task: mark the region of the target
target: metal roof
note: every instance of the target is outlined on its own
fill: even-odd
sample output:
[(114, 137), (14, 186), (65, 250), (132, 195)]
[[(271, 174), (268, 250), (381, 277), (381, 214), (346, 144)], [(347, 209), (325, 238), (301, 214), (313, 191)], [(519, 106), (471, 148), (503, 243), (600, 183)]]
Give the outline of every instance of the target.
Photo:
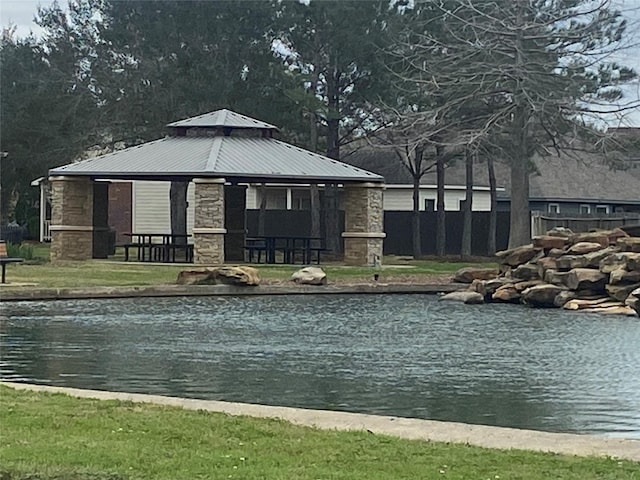
[(277, 130), (276, 126), (248, 117), (226, 109), (216, 111), (207, 113), (197, 116), (174, 122), (168, 124), (167, 127), (182, 127), (193, 128), (216, 127), (245, 128), (249, 128)]
[(108, 154), (59, 167), (50, 170), (49, 175), (67, 175), (90, 176), (94, 178), (163, 179), (173, 178), (218, 177), (253, 182), (267, 181), (288, 182), (301, 181), (309, 183), (326, 182), (384, 182), (384, 177), (362, 169), (294, 146), (272, 138), (220, 136), (212, 137), (182, 137), (170, 136), (162, 139)]

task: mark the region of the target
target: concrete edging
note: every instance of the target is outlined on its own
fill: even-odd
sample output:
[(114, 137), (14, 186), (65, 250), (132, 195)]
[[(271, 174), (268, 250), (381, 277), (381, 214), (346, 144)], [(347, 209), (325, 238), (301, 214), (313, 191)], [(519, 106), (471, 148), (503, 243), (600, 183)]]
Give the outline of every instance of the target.
[(333, 285), (318, 286), (302, 285), (271, 285), (249, 286), (217, 285), (160, 285), (152, 286), (72, 288), (4, 288), (0, 293), (0, 301), (54, 300), (69, 299), (110, 298), (156, 297), (189, 296), (287, 295), (306, 294), (369, 294), (392, 293), (417, 293), (428, 294), (447, 293), (466, 289), (469, 285), (463, 284), (444, 284), (440, 285), (422, 284), (394, 284), (373, 283), (369, 284)]
[(367, 430), (373, 433), (409, 439), (441, 442), (462, 443), (486, 448), (527, 450), (584, 456), (607, 456), (640, 462), (640, 440), (603, 437), (591, 435), (566, 434), (469, 424), (375, 415), (250, 404), (129, 393), (79, 389), (7, 382), (0, 382), (1, 385), (20, 390), (66, 394), (74, 397), (104, 400), (115, 400), (157, 404), (195, 410), (204, 410), (235, 415), (283, 419), (294, 424), (332, 430)]

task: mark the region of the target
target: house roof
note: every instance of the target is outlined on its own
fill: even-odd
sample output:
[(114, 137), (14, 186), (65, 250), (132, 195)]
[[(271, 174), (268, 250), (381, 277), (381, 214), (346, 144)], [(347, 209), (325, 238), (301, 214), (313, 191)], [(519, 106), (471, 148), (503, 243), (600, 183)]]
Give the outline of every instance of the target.
[[(148, 179), (152, 180), (189, 179), (196, 177), (226, 178), (231, 180), (245, 182), (277, 182), (290, 183), (302, 181), (308, 183), (335, 182), (339, 183), (368, 182), (383, 183), (382, 176), (294, 146), (272, 138), (271, 134), (263, 135), (259, 132), (278, 130), (275, 126), (228, 110), (220, 110), (171, 123), (167, 126), (177, 128), (174, 134), (161, 139), (78, 162), (51, 169), (49, 175), (73, 175), (107, 179)], [(223, 127), (226, 131), (215, 130), (201, 134), (202, 129)], [(239, 134), (234, 136), (234, 130), (240, 130)]]
[(169, 136), (164, 138), (112, 153), (51, 169), (49, 175), (67, 175), (90, 176), (94, 178), (165, 179), (203, 177), (221, 177), (245, 182), (275, 181), (287, 183), (304, 181), (308, 183), (323, 182), (373, 182), (380, 183), (384, 181), (382, 176), (294, 146), (272, 138), (221, 136)]
[[(577, 155), (553, 155), (533, 158), (537, 170), (530, 175), (530, 199), (534, 200), (640, 204), (640, 164), (636, 162), (619, 162), (617, 170), (601, 158), (593, 154), (584, 153)], [(384, 176), (386, 183), (390, 185), (397, 184), (412, 185), (412, 178), (393, 150), (364, 148), (348, 155), (345, 161)], [(464, 159), (455, 159), (447, 165), (445, 172), (445, 185), (450, 186), (464, 186), (466, 177)], [(508, 197), (510, 193), (510, 174), (508, 165), (500, 161), (494, 162), (497, 185), (506, 189), (497, 194), (501, 197)], [(474, 166), (474, 186), (489, 186), (486, 161)], [(437, 185), (435, 168), (425, 174), (420, 181), (422, 185)]]
[(242, 129), (251, 128), (277, 130), (276, 126), (243, 115), (226, 109), (223, 109), (182, 120), (170, 123), (166, 126), (171, 127), (202, 128), (205, 127), (225, 127)]

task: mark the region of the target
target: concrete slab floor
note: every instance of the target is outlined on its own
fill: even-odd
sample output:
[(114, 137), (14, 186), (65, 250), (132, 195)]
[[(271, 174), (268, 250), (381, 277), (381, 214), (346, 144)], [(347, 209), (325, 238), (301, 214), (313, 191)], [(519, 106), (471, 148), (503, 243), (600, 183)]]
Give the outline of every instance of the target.
[(129, 393), (89, 390), (5, 382), (0, 384), (16, 389), (42, 392), (61, 393), (76, 397), (109, 400), (116, 400), (158, 404), (191, 409), (267, 418), (279, 418), (295, 424), (325, 429), (346, 430), (367, 430), (373, 433), (411, 439), (440, 442), (463, 443), (487, 448), (528, 450), (585, 456), (608, 456), (616, 458), (640, 461), (640, 440), (603, 437), (591, 435), (566, 434), (438, 421), (331, 411), (213, 401)]

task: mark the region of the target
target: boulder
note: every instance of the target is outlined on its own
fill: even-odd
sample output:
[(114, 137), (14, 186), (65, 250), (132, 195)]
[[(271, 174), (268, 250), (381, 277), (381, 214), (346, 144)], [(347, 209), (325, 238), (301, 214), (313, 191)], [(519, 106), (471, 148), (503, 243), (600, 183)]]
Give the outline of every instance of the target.
[(635, 289), (640, 288), (640, 283), (636, 283), (638, 284), (616, 285), (607, 284), (605, 288), (609, 296), (623, 303)]
[(601, 248), (605, 248), (609, 246), (609, 237), (605, 234), (598, 232), (590, 232), (584, 233), (574, 234), (570, 239), (570, 244), (575, 244), (583, 242), (596, 243), (600, 244)]
[(563, 249), (568, 242), (568, 238), (567, 237), (551, 235), (543, 235), (539, 236), (533, 237), (532, 241), (535, 248), (540, 248), (545, 250), (558, 249)]
[(560, 292), (555, 298), (554, 301), (554, 305), (559, 308), (564, 306), (567, 302), (576, 298), (577, 298), (577, 294), (575, 292), (568, 290)]
[(519, 266), (513, 270), (511, 275), (513, 279), (514, 278), (526, 281), (540, 278), (538, 272), (538, 266), (534, 264), (530, 263), (526, 263)]
[(555, 299), (558, 294), (565, 290), (565, 288), (559, 286), (548, 284), (543, 284), (534, 286), (527, 289), (522, 292), (522, 299), (523, 303), (530, 305), (534, 307), (543, 308), (555, 307)]
[(513, 285), (516, 290), (516, 291), (521, 292), (526, 289), (533, 286), (539, 285), (544, 283), (542, 280), (538, 279), (536, 280), (523, 281), (513, 284)]
[(611, 254), (619, 252), (619, 248), (611, 246), (606, 248), (585, 254), (583, 256), (586, 262), (584, 266), (586, 268), (599, 268), (601, 260)]
[(555, 236), (567, 238), (567, 239), (574, 235), (573, 231), (570, 229), (565, 227), (557, 226), (558, 227), (553, 227), (551, 230), (547, 231), (546, 235), (551, 236)]
[(545, 272), (549, 270), (556, 270), (557, 268), (556, 259), (551, 257), (544, 257), (537, 260), (536, 264), (538, 267), (538, 274), (540, 278), (544, 278)]
[(482, 295), (485, 299), (485, 301), (489, 301), (492, 299), (492, 295), (501, 287), (507, 284), (511, 284), (511, 280), (503, 277), (499, 277), (494, 279), (486, 281), (479, 280), (474, 282), (472, 285), (474, 287), (473, 290)]
[(514, 267), (525, 263), (533, 259), (542, 249), (535, 248), (532, 244), (530, 244), (498, 252), (496, 254), (501, 264), (508, 265)]
[(492, 294), (491, 299), (496, 302), (511, 303), (520, 303), (521, 295), (519, 291), (515, 287), (513, 284), (508, 284), (500, 287)]
[(580, 312), (587, 313), (610, 314), (632, 316), (637, 315), (633, 308), (624, 305), (620, 303), (604, 306), (599, 306), (588, 308), (582, 309)]
[[(587, 242), (583, 241), (574, 244), (568, 249), (568, 253), (575, 255), (582, 255), (596, 251), (604, 249), (601, 243), (591, 242)], [(608, 245), (608, 239), (607, 241), (607, 247)]]
[(640, 237), (622, 237), (617, 239), (617, 246), (619, 246), (622, 251), (640, 253)]
[(584, 256), (570, 255), (564, 255), (557, 258), (556, 261), (556, 266), (559, 271), (568, 271), (575, 268), (586, 268), (588, 264), (587, 260)]
[(212, 285), (216, 284), (215, 276), (213, 270), (207, 269), (200, 270), (187, 270), (179, 272), (176, 282), (179, 285)]
[(217, 284), (244, 286), (255, 286), (259, 285), (260, 281), (258, 270), (256, 268), (245, 266), (223, 266), (212, 269)]
[(640, 288), (636, 288), (638, 289), (633, 290), (630, 294), (625, 301), (625, 305), (629, 307), (634, 309), (638, 316), (640, 316)]
[(297, 271), (292, 274), (291, 281), (292, 281), (298, 284), (317, 285), (326, 285), (327, 281), (327, 277), (325, 272), (321, 268), (317, 267), (305, 267)]
[(621, 252), (608, 255), (601, 260), (599, 266), (599, 270), (603, 273), (608, 274), (618, 269), (623, 269), (629, 271), (640, 271), (640, 253), (630, 252)]
[(570, 272), (561, 272), (554, 270), (548, 270), (545, 274), (544, 278), (544, 282), (560, 286), (566, 286), (566, 279), (569, 273)]
[(470, 291), (460, 291), (456, 292), (453, 292), (443, 295), (440, 300), (461, 302), (467, 304), (480, 304), (484, 303), (484, 297), (480, 294), (476, 292)]
[(465, 267), (458, 270), (455, 274), (453, 278), (453, 282), (464, 283), (471, 283), (475, 280), (487, 280), (495, 278), (498, 276), (498, 270), (494, 268)]
[(576, 298), (568, 301), (563, 305), (563, 308), (569, 310), (580, 310), (588, 308), (592, 308), (597, 306), (601, 307), (605, 306), (618, 305), (622, 305), (618, 302), (613, 301), (607, 297), (600, 297), (602, 298), (590, 299), (580, 299)]
[(640, 282), (640, 271), (628, 271), (622, 268), (618, 268), (610, 273), (609, 283), (613, 285), (622, 284), (631, 284)]
[(608, 275), (602, 273), (598, 270), (585, 268), (573, 268), (566, 277), (566, 284), (569, 289), (578, 291), (585, 290), (596, 292), (603, 291), (608, 278)]
[(549, 250), (547, 253), (547, 257), (553, 258), (557, 258), (560, 257), (566, 253), (564, 249), (554, 249), (556, 248)]

